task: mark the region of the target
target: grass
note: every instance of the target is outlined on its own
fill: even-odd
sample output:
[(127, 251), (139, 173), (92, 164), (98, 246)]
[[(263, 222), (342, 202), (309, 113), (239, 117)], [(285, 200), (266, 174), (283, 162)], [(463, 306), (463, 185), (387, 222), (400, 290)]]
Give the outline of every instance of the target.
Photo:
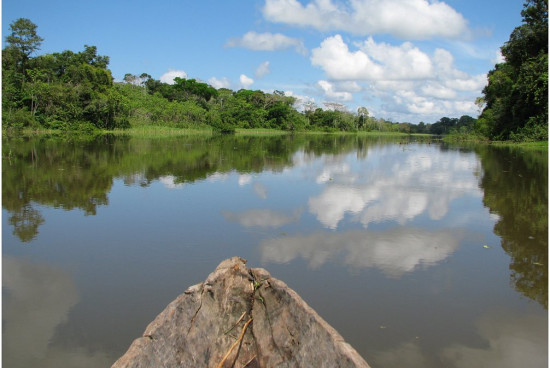
[(206, 135), (212, 135), (212, 129), (208, 127), (190, 128), (180, 128), (164, 126), (150, 125), (138, 125), (127, 129), (118, 129), (110, 131), (106, 131), (106, 133), (111, 133), (117, 135), (128, 135), (134, 137), (150, 137), (152, 138), (170, 136)]
[(463, 142), (474, 143), (488, 143), (490, 142), (488, 138), (482, 136), (472, 132), (468, 133), (454, 133), (447, 135), (442, 138), (443, 141), (449, 143), (459, 143)]
[(490, 143), (493, 145), (498, 146), (502, 146), (519, 147), (525, 149), (537, 151), (538, 150), (542, 151), (547, 150), (548, 150), (548, 141), (523, 142), (500, 141), (495, 141)]
[(292, 132), (281, 130), (273, 129), (261, 128), (249, 129), (237, 128), (235, 132), (235, 134), (240, 135), (282, 135), (289, 134)]

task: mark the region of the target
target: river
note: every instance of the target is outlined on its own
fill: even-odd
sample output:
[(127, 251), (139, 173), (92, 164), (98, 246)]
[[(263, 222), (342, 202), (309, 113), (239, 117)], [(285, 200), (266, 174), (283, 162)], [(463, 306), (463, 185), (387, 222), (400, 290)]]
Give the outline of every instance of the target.
[(203, 281), (223, 259), (238, 255), (248, 260), (248, 267), (263, 267), (294, 289), (374, 367), (547, 367), (548, 361), (548, 152), (484, 145), (452, 146), (430, 138), (323, 135), (268, 136), (200, 136), (153, 138), (106, 136), (91, 138), (50, 137), (3, 139), (2, 148), (2, 357), (5, 367), (109, 367), (143, 331), (148, 323), (190, 285)]

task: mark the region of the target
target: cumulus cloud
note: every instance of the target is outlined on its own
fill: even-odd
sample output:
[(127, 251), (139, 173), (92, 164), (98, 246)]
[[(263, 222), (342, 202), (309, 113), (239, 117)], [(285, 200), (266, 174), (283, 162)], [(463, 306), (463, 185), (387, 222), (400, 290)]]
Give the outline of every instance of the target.
[(329, 78), (337, 80), (365, 80), (369, 81), (386, 80), (413, 80), (432, 77), (434, 66), (430, 57), (408, 42), (406, 42), (399, 46), (395, 46), (384, 43), (377, 43), (370, 37), (364, 42), (358, 45), (360, 49), (352, 52), (339, 34), (323, 40), (319, 48), (312, 50), (311, 63), (322, 68)]
[(258, 78), (262, 78), (267, 75), (271, 73), (270, 67), (270, 63), (269, 61), (265, 61), (258, 66), (255, 73), (255, 77)]
[(226, 77), (219, 79), (215, 77), (213, 77), (208, 80), (208, 83), (212, 86), (217, 89), (224, 88), (230, 88), (230, 84), (231, 85), (229, 81)]
[(350, 101), (354, 98), (351, 93), (346, 91), (337, 91), (332, 83), (324, 80), (317, 81), (317, 85), (323, 93), (328, 99), (340, 101)]
[(185, 71), (181, 70), (174, 70), (170, 69), (169, 71), (165, 73), (160, 77), (160, 81), (164, 83), (170, 84), (174, 84), (174, 78), (178, 77), (181, 78), (187, 78), (187, 74)]
[(240, 77), (240, 82), (243, 87), (244, 88), (246, 89), (250, 87), (254, 82), (255, 81), (251, 78), (250, 78), (243, 74), (241, 74)]
[(368, 85), (370, 95), (385, 101), (395, 111), (401, 111), (408, 114), (429, 115), (476, 114), (476, 109), (474, 102), (486, 83), (486, 74), (471, 75), (456, 68), (453, 55), (449, 51), (437, 48), (431, 55), (408, 42), (397, 45), (378, 43), (371, 37), (363, 42), (354, 43), (355, 50), (352, 50), (339, 34), (326, 38), (317, 49), (312, 50), (310, 61), (313, 65), (321, 68), (332, 83), (340, 82), (339, 92), (354, 92), (352, 87), (344, 88), (344, 82), (364, 83)]
[(313, 0), (303, 4), (297, 0), (267, 0), (262, 10), (264, 17), (269, 21), (304, 27), (310, 27), (323, 31), (343, 31), (358, 35), (377, 34), (388, 34), (405, 39), (428, 39), (434, 37), (459, 38), (469, 35), (468, 23), (463, 16), (444, 2), (423, 0), (352, 0), (348, 2), (328, 0)]
[(294, 48), (296, 52), (303, 55), (307, 54), (307, 50), (301, 40), (278, 33), (259, 33), (251, 31), (238, 38), (230, 38), (226, 43), (226, 47), (241, 47), (253, 50), (262, 51), (271, 51), (282, 50), (290, 48)]

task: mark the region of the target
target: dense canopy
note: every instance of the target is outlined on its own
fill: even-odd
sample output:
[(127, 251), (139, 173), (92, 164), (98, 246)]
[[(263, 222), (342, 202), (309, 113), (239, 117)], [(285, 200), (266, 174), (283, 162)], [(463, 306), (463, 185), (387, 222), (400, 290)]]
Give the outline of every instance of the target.
[(548, 140), (548, 0), (527, 0), (522, 11), (523, 24), (515, 28), (508, 41), (500, 49), (506, 61), (496, 65), (494, 70), (489, 71), (488, 84), (483, 91), (486, 105), (478, 121), (478, 129), (487, 136), (494, 139), (531, 140)]

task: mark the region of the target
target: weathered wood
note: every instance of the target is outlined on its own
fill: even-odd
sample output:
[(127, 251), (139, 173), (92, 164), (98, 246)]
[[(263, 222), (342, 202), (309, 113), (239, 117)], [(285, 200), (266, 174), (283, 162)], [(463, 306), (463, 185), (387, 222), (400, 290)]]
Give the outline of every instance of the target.
[(236, 256), (222, 262), (204, 282), (190, 287), (166, 307), (147, 327), (143, 335), (132, 343), (128, 351), (111, 368), (180, 367), (369, 367), (360, 355), (326, 322), (291, 289), (283, 282), (274, 278), (263, 268), (250, 269), (245, 266), (246, 261)]

